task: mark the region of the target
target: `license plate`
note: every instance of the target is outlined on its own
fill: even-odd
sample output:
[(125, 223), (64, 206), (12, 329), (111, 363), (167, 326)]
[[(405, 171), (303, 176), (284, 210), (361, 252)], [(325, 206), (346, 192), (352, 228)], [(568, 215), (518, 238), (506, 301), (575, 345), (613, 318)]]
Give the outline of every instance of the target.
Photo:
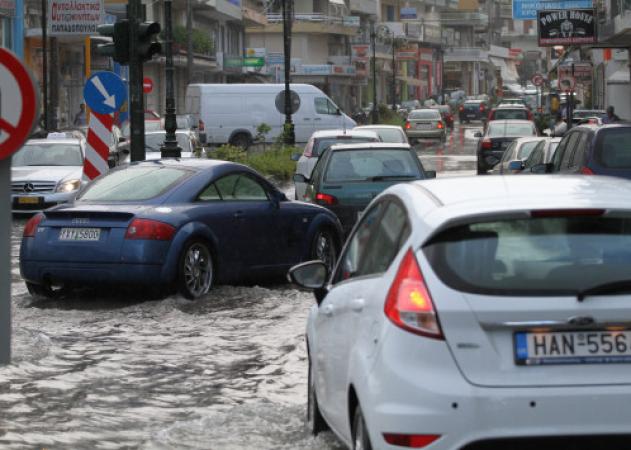
[(59, 241), (98, 241), (100, 238), (100, 234), (101, 230), (98, 228), (62, 228), (59, 235)]
[(421, 123), (420, 124), (416, 124), (416, 128), (419, 129), (426, 129), (431, 127), (431, 124)]
[(631, 331), (576, 331), (543, 333), (525, 332), (519, 332), (514, 334), (515, 350), (515, 360), (518, 365), (571, 364), (596, 364), (619, 363), (631, 363)]
[(41, 197), (29, 196), (24, 196), (22, 197), (18, 197), (17, 200), (18, 204), (26, 204), (31, 205), (40, 203)]
[(474, 118), (477, 116), (474, 114), (467, 114), (467, 118)]

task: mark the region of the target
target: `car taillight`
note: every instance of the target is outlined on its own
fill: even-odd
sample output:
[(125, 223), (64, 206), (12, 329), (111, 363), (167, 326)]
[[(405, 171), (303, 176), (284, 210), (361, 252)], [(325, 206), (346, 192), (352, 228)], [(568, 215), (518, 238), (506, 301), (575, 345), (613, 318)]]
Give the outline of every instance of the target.
[(203, 120), (199, 119), (198, 124), (198, 131), (200, 132), (204, 132), (205, 130), (205, 122), (204, 124)]
[(389, 444), (398, 446), (414, 448), (421, 448), (425, 447), (439, 439), (441, 435), (416, 435), (392, 433), (383, 433), (384, 440)]
[(534, 120), (532, 112), (528, 110), (527, 113), (528, 120), (532, 121)]
[(404, 256), (388, 293), (384, 308), (385, 315), (398, 327), (416, 334), (440, 340), (444, 339), (433, 303), (416, 259), (410, 248)]
[(442, 122), (438, 122), (437, 124), (437, 128), (440, 129), (444, 128), (443, 127), (443, 126)]
[(125, 235), (125, 239), (138, 240), (158, 240), (165, 241), (173, 239), (176, 229), (171, 225), (158, 221), (147, 219), (134, 219), (128, 227)]
[(334, 205), (338, 202), (337, 198), (331, 195), (323, 193), (317, 193), (315, 197), (315, 199), (318, 204), (325, 205)]
[(580, 173), (586, 175), (594, 175), (594, 172), (588, 167), (583, 167), (580, 169)]
[(484, 112), (485, 111), (485, 107), (482, 103), (479, 108), (480, 112)]
[(485, 138), (482, 142), (482, 149), (485, 150), (490, 150), (492, 147), (492, 142), (490, 138)]
[(23, 231), (23, 237), (34, 237), (37, 230), (38, 226), (44, 217), (43, 213), (38, 213), (27, 221)]
[(460, 112), (463, 112), (464, 110), (464, 106), (460, 106), (459, 109)]
[(405, 129), (410, 129), (411, 127), (411, 125), (409, 121), (406, 121), (405, 124)]

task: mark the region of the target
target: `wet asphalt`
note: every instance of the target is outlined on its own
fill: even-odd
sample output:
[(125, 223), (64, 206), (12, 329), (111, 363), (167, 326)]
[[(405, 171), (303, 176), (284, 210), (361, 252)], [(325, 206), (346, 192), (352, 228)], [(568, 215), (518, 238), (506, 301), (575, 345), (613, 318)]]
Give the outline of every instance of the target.
[[(29, 295), (19, 274), (19, 245), (25, 220), (14, 219), (12, 235), (12, 281), (13, 363), (0, 369), (0, 449), (9, 449), (339, 449), (344, 448), (331, 433), (324, 433), (316, 438), (310, 436), (305, 425), (307, 367), (304, 334), (307, 313), (313, 302), (311, 294), (299, 291), (288, 285), (243, 287), (218, 286), (202, 300), (191, 302), (177, 296), (158, 299), (145, 297), (137, 293), (92, 291), (78, 292), (55, 301), (34, 301)], [(457, 124), (445, 143), (425, 140), (414, 144), (425, 168), (437, 171), (439, 177), (475, 174), (475, 140), (472, 134), (481, 127), (472, 123), (463, 128)]]

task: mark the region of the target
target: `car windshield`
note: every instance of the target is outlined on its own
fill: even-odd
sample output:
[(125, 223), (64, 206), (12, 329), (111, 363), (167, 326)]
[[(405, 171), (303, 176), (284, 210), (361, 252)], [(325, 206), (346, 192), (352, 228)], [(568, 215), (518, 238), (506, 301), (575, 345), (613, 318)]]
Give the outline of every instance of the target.
[(597, 147), (597, 157), (604, 167), (614, 169), (627, 169), (631, 168), (631, 148), (628, 146), (631, 141), (631, 128), (621, 128), (619, 129), (610, 129), (601, 133)]
[(12, 167), (27, 166), (83, 166), (83, 159), (80, 144), (56, 143), (50, 144), (28, 144), (13, 155), (12, 162)]
[(377, 142), (379, 139), (365, 136), (354, 136), (348, 135), (346, 136), (339, 136), (323, 138), (316, 139), (312, 153), (312, 155), (317, 157), (321, 155), (323, 151), (327, 149), (331, 146), (335, 144), (349, 144), (358, 143)]
[[(153, 133), (145, 135), (145, 147), (146, 151), (151, 152), (160, 152), (160, 149), (164, 142), (166, 136), (166, 132), (161, 133)], [(190, 152), (190, 142), (187, 134), (183, 133), (176, 133), (176, 139), (178, 144), (184, 152)]]
[(164, 192), (189, 175), (190, 172), (184, 169), (165, 167), (157, 164), (153, 166), (133, 166), (111, 172), (91, 183), (78, 200), (88, 202), (108, 202), (131, 201), (141, 201), (153, 198)]
[(409, 114), (408, 118), (411, 119), (440, 119), (440, 113), (436, 110), (422, 110), (418, 111), (413, 111)]
[(533, 125), (528, 123), (510, 123), (504, 122), (496, 123), (490, 122), (488, 129), (488, 137), (502, 137), (507, 136), (511, 137), (520, 136), (533, 136), (537, 134)]
[(466, 292), (502, 295), (549, 295), (568, 293), (568, 287), (576, 291), (611, 282), (630, 279), (631, 269), (631, 216), (606, 217), (586, 216), (538, 217), (514, 220), (498, 220), (457, 226), (441, 233), (424, 246), (424, 252), (441, 280), (450, 287)]
[(513, 119), (522, 120), (528, 120), (528, 113), (526, 110), (518, 109), (497, 109), (494, 113), (494, 120), (509, 120)]
[(405, 136), (402, 131), (397, 129), (391, 128), (379, 128), (370, 130), (376, 132), (382, 142), (391, 143), (407, 143)]
[(421, 177), (418, 165), (414, 160), (412, 153), (408, 150), (382, 149), (367, 149), (363, 150), (346, 150), (336, 151), (332, 154), (325, 173), (325, 182), (361, 181), (381, 179), (393, 179), (397, 178), (408, 179)]
[(521, 146), (518, 151), (517, 158), (521, 160), (524, 160), (528, 158), (528, 157), (540, 141), (530, 141), (532, 142), (527, 142), (521, 145)]

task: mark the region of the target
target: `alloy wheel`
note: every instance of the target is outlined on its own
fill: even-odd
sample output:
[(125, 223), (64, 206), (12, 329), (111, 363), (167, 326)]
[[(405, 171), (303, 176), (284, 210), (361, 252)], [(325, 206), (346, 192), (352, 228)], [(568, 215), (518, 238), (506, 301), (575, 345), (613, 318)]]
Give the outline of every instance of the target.
[(208, 249), (204, 244), (197, 242), (190, 245), (186, 251), (183, 262), (183, 280), (186, 291), (188, 297), (193, 298), (197, 298), (207, 293), (211, 287), (213, 275), (213, 267), (212, 258)]

